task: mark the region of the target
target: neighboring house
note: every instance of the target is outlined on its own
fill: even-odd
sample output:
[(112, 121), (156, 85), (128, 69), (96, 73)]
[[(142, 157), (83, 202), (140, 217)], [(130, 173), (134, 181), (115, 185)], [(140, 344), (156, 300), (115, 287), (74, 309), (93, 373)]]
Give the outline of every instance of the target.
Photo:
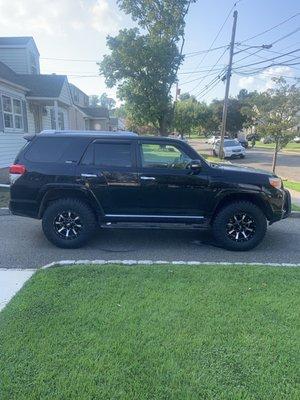
[(54, 74), (50, 75), (40, 74), (39, 57), (39, 52), (32, 37), (9, 37), (0, 39), (0, 168), (9, 166), (13, 161), (18, 151), (25, 143), (23, 137), (25, 133), (38, 133), (46, 129), (58, 129), (62, 130), (73, 129), (88, 130), (86, 129), (109, 130), (109, 115), (107, 110), (92, 108), (88, 107), (88, 96), (74, 85), (68, 83), (67, 76)]
[(112, 131), (122, 131), (126, 129), (125, 124), (125, 120), (122, 118), (114, 117), (110, 117), (110, 126)]

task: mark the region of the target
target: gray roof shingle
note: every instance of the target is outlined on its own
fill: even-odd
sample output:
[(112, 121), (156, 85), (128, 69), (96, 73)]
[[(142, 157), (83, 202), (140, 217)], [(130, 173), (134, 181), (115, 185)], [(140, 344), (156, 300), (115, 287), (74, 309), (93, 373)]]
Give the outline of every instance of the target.
[(31, 75), (19, 74), (18, 77), (21, 84), (29, 89), (29, 93), (27, 95), (30, 97), (38, 97), (57, 98), (59, 97), (64, 83), (66, 79), (66, 75), (43, 75), (45, 74), (37, 75)]
[(26, 45), (30, 40), (34, 40), (33, 37), (29, 36), (25, 36), (27, 37), (0, 37), (0, 46), (2, 45), (6, 46), (11, 45), (15, 46), (16, 45)]
[(17, 74), (10, 68), (4, 63), (0, 62), (0, 78), (18, 85), (23, 87), (27, 89), (27, 96), (32, 97), (36, 97), (57, 98), (59, 97), (64, 83), (67, 78), (65, 75), (48, 75), (40, 74), (36, 75), (24, 74)]
[(79, 107), (85, 114), (92, 118), (109, 118), (109, 111), (107, 108), (101, 107)]

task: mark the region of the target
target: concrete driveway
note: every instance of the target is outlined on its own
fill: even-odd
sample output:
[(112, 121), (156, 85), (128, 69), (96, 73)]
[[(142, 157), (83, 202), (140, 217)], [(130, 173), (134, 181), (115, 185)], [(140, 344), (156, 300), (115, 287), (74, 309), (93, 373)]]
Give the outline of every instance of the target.
[(266, 237), (262, 244), (250, 252), (239, 253), (227, 251), (215, 246), (209, 232), (193, 231), (157, 230), (120, 230), (106, 229), (99, 232), (89, 245), (81, 249), (73, 250), (67, 250), (56, 248), (47, 241), (42, 233), (40, 221), (8, 215), (0, 217), (0, 268), (38, 268), (48, 263), (65, 259), (80, 260), (90, 259), (107, 260), (151, 260), (219, 262), (249, 262), (300, 263), (300, 218), (292, 218), (282, 221), (270, 226)]
[[(276, 173), (283, 178), (295, 181), (300, 181), (300, 153), (286, 152), (281, 152), (278, 156), (277, 169)], [(234, 163), (262, 169), (269, 171), (272, 169), (273, 151), (268, 149), (247, 149), (245, 159), (235, 159), (230, 161)], [(205, 143), (203, 139), (194, 139), (189, 142), (200, 154), (206, 154), (211, 155), (212, 150), (212, 146)]]

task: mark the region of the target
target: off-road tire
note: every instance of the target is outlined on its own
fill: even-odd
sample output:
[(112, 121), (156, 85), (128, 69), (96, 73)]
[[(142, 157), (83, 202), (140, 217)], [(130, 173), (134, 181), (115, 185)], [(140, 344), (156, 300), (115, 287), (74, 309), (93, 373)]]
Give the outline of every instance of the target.
[[(243, 201), (238, 201), (225, 206), (220, 210), (219, 210), (212, 223), (212, 230), (215, 239), (219, 245), (226, 249), (234, 251), (246, 251), (254, 248), (262, 241), (266, 233), (267, 227), (267, 221), (265, 216), (261, 209), (251, 202)], [(242, 216), (246, 215), (245, 222), (239, 221), (244, 225), (241, 227), (235, 222), (238, 216)], [(249, 236), (248, 239), (243, 238), (244, 233)], [(239, 233), (238, 237), (240, 240), (235, 239), (238, 232)], [(232, 229), (237, 229), (231, 233), (231, 229)], [(250, 232), (252, 228), (254, 232)], [(240, 228), (241, 232), (238, 231)]]
[[(96, 217), (93, 211), (88, 204), (81, 200), (69, 198), (64, 198), (52, 202), (45, 210), (42, 221), (42, 229), (47, 239), (52, 243), (58, 247), (72, 249), (81, 247), (86, 244), (95, 232), (97, 225)], [(62, 235), (59, 232), (62, 223), (56, 221), (60, 221), (60, 215), (65, 215), (68, 217), (69, 214), (73, 216), (74, 224), (77, 222), (78, 227), (74, 226), (74, 232), (78, 232), (76, 236), (73, 233), (73, 237), (64, 237), (68, 228), (63, 228)]]

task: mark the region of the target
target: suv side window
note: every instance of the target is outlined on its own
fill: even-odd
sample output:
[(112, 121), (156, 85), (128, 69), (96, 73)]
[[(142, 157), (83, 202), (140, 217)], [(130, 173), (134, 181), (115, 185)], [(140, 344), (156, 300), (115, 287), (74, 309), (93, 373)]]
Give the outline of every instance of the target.
[(96, 143), (91, 144), (88, 148), (82, 160), (81, 164), (86, 165), (93, 165), (105, 167), (132, 167), (132, 148), (131, 143)]
[(35, 139), (32, 143), (29, 143), (28, 150), (26, 148), (25, 154), (25, 158), (29, 161), (39, 163), (39, 162), (52, 163), (78, 162), (82, 154), (82, 150), (84, 146), (84, 141), (80, 138), (55, 137), (43, 137), (41, 133), (41, 135)]
[(154, 143), (144, 143), (140, 144), (142, 168), (166, 168), (181, 169), (185, 169), (192, 159), (184, 153), (181, 149), (176, 146), (172, 144), (168, 144), (160, 143), (162, 144)]

